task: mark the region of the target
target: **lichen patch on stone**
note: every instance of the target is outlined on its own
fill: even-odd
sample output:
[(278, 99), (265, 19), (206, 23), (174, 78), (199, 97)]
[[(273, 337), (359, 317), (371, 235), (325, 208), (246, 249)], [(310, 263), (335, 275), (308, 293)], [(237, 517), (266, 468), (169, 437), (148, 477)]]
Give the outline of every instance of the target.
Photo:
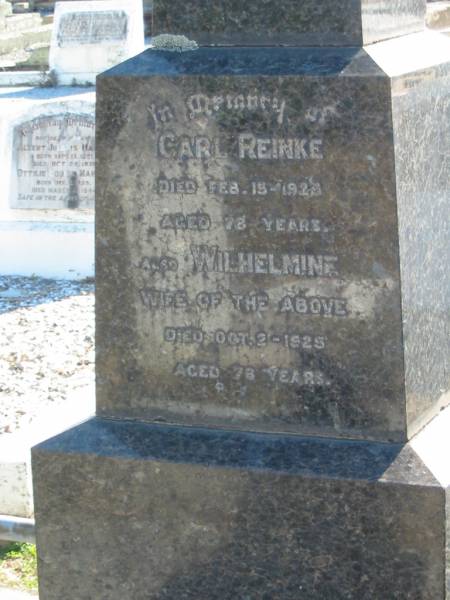
[(195, 50), (198, 48), (198, 44), (193, 40), (189, 40), (185, 35), (160, 34), (162, 35), (155, 36), (152, 40), (152, 46), (154, 49), (178, 52), (181, 52)]

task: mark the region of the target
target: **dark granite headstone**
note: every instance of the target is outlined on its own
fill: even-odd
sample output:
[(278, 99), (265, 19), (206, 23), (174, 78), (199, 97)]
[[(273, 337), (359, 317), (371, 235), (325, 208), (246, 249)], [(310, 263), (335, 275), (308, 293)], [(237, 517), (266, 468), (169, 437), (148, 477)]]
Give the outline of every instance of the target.
[[(401, 284), (406, 291), (417, 278), (417, 269), (433, 267), (433, 257), (422, 253), (413, 266), (407, 240), (411, 214), (403, 211), (403, 202), (413, 203), (410, 170), (400, 169), (405, 152), (412, 160), (415, 147), (398, 104), (404, 95), (394, 97), (394, 115), (391, 110), (392, 88), (388, 77), (366, 50), (346, 49), (200, 49), (196, 52), (145, 54), (116, 69), (113, 75), (99, 79), (99, 158), (105, 169), (100, 169), (97, 225), (100, 244), (108, 243), (108, 253), (98, 247), (98, 415), (265, 431), (276, 431), (403, 441), (431, 410), (438, 412), (447, 383), (443, 360), (445, 342), (439, 331), (440, 309), (430, 305), (424, 324), (416, 321), (409, 344), (416, 345), (430, 337), (429, 357), (437, 368), (421, 374), (420, 391), (413, 382), (417, 372), (404, 348), (404, 316), (415, 307), (402, 304)], [(400, 77), (395, 87), (412, 86), (408, 94), (417, 96), (415, 119), (420, 119), (430, 91), (429, 73)], [(433, 224), (436, 260), (445, 253), (445, 233), (431, 212), (420, 219), (429, 236)], [(424, 193), (415, 201), (420, 211), (432, 190), (445, 184), (435, 180), (443, 157), (436, 157), (436, 176), (426, 179)], [(133, 151), (125, 154), (122, 147), (133, 138)], [(428, 291), (441, 285), (438, 278), (429, 282)], [(116, 186), (107, 185), (114, 174)], [(424, 134), (434, 137), (432, 127)]]
[(153, 34), (169, 33), (187, 35), (203, 45), (232, 45), (253, 46), (276, 45), (307, 46), (357, 46), (423, 30), (426, 10), (426, 0), (282, 0), (276, 1), (250, 0), (167, 0), (158, 0), (154, 3), (153, 20)]
[(193, 429), (95, 419), (59, 436), (34, 451), (34, 477), (41, 600), (174, 600), (181, 598), (188, 600), (392, 600), (447, 600), (445, 588), (445, 491), (412, 447), (372, 442), (356, 442)]
[[(292, 30), (312, 33), (316, 47), (207, 48), (184, 52), (150, 50), (98, 77), (96, 199), (97, 219), (97, 418), (34, 449), (34, 476), (42, 600), (99, 598), (141, 600), (203, 600), (446, 599), (447, 540), (445, 507), (450, 468), (436, 468), (445, 436), (428, 434), (419, 444), (412, 437), (449, 402), (448, 341), (449, 337), (448, 264), (450, 41), (430, 33), (416, 33), (364, 47), (349, 47), (330, 25), (320, 40), (312, 5), (322, 15), (331, 3), (310, 3), (249, 2), (244, 10), (231, 1), (222, 20), (215, 2), (209, 3), (209, 18), (199, 2), (180, 17), (176, 12), (168, 31), (188, 33), (209, 30), (221, 41), (230, 42), (231, 22), (237, 33), (251, 11), (256, 33), (267, 35), (266, 43), (292, 43), (291, 33), (272, 35), (265, 27), (267, 15), (288, 15)], [(390, 32), (404, 33), (405, 14), (414, 14), (423, 3), (352, 2), (341, 6), (343, 15), (358, 14), (363, 23), (388, 11)], [(157, 20), (167, 7), (163, 0), (155, 6)]]

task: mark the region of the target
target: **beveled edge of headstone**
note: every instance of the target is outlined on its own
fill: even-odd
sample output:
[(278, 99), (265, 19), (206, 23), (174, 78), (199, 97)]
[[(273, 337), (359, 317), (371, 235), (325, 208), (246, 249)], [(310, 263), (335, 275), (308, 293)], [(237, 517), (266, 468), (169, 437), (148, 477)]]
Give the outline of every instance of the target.
[(378, 481), (385, 483), (440, 487), (442, 485), (410, 443), (403, 444), (291, 435), (275, 435), (260, 433), (165, 425), (125, 420), (113, 420), (94, 417), (75, 427), (37, 445), (32, 448), (33, 457), (46, 454), (75, 454), (131, 460), (147, 460), (198, 465), (208, 467), (270, 471), (309, 478)]
[(373, 76), (386, 77), (385, 73), (365, 50), (359, 47), (336, 47), (332, 46), (324, 48), (312, 47), (208, 47), (204, 47), (185, 52), (174, 52), (161, 49), (148, 48), (143, 52), (97, 75), (97, 87), (105, 80), (112, 79), (149, 77), (157, 76), (168, 77), (187, 75), (194, 76), (230, 76), (237, 75), (260, 76), (301, 76), (306, 75)]
[(248, 0), (243, 6), (230, 0), (155, 0), (153, 12), (153, 35), (166, 34), (185, 35), (202, 46), (259, 46), (359, 46), (424, 30), (426, 11), (426, 0), (392, 0), (381, 7), (379, 0), (345, 0), (341, 3), (334, 0), (302, 0), (281, 0), (262, 3), (258, 0)]

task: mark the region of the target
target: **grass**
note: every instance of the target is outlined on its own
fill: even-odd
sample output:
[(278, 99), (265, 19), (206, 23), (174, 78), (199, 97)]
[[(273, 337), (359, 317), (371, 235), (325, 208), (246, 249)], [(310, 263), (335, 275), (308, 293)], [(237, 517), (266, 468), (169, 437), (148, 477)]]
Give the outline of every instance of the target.
[(10, 544), (0, 546), (0, 585), (30, 591), (37, 591), (37, 565), (36, 548), (34, 545), (25, 543), (8, 543)]

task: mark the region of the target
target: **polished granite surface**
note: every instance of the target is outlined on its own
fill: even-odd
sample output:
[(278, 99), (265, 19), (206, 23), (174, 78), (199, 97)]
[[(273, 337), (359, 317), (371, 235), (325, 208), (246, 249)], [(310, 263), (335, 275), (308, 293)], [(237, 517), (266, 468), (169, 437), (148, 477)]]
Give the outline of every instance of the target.
[(41, 600), (172, 600), (177, 597), (192, 600), (280, 599), (287, 600), (363, 600), (384, 599), (445, 600), (445, 493), (413, 448), (394, 445), (214, 431), (205, 429), (175, 428), (95, 419), (34, 448), (33, 455)]
[(154, 36), (162, 33), (183, 34), (203, 45), (266, 45), (321, 46), (334, 45), (347, 46), (367, 44), (424, 29), (426, 0), (333, 0), (284, 0), (274, 1), (248, 0), (244, 3), (238, 0), (154, 0)]
[[(449, 401), (446, 288), (444, 271), (448, 249), (444, 214), (448, 207), (445, 160), (450, 42), (435, 35), (417, 34), (363, 48), (206, 48), (184, 53), (149, 51), (98, 77), (97, 261), (97, 336), (98, 411), (101, 416), (193, 425), (403, 442)], [(295, 268), (295, 264), (328, 261), (329, 271)], [(299, 149), (297, 160), (288, 153), (295, 142)], [(435, 139), (441, 139), (436, 157), (431, 159)], [(420, 278), (428, 284), (415, 292)], [(419, 149), (426, 140), (428, 152)]]

